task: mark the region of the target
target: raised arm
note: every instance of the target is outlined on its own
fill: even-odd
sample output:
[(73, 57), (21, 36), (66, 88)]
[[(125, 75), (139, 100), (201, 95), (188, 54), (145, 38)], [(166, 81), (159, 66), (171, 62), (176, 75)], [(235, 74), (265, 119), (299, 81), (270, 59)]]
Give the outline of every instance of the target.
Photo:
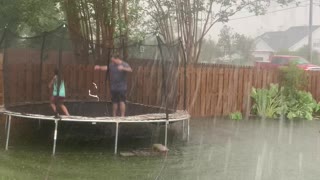
[(126, 63), (122, 64), (124, 65), (121, 65), (118, 67), (119, 69), (120, 70), (128, 72), (132, 72), (132, 68), (130, 67), (131, 66)]
[(48, 85), (49, 88), (52, 88), (54, 81), (56, 78), (56, 76), (54, 76)]
[(130, 66), (128, 67), (123, 67), (122, 70), (128, 72), (132, 72), (132, 68)]
[(109, 68), (106, 66), (102, 66), (96, 65), (94, 68), (94, 70), (101, 70), (105, 71)]

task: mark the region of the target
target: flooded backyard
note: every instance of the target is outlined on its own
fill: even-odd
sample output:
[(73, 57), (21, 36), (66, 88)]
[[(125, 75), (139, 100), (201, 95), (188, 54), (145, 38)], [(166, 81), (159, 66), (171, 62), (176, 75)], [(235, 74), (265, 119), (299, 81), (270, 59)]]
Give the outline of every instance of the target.
[[(247, 120), (237, 121), (217, 119), (191, 119), (191, 135), (189, 143), (181, 141), (181, 134), (171, 133), (169, 140), (169, 152), (167, 156), (123, 157), (113, 155), (113, 138), (95, 138), (87, 132), (88, 128), (81, 129), (81, 133), (75, 133), (75, 129), (61, 128), (62, 134), (58, 136), (57, 155), (53, 158), (51, 154), (52, 142), (50, 133), (52, 129), (44, 127), (40, 130), (34, 130), (26, 132), (19, 132), (13, 127), (9, 151), (0, 150), (0, 169), (1, 179), (166, 179), (205, 179), (263, 180), (272, 179), (288, 180), (301, 179), (319, 179), (320, 171), (318, 170), (320, 162), (320, 124), (318, 120), (309, 121), (297, 120), (293, 121), (283, 120)], [(147, 136), (136, 136), (124, 135), (120, 138), (119, 151), (131, 150), (135, 148), (149, 148), (152, 144), (152, 133)], [(151, 124), (145, 134), (153, 132)], [(1, 135), (1, 143), (4, 144), (4, 137)]]

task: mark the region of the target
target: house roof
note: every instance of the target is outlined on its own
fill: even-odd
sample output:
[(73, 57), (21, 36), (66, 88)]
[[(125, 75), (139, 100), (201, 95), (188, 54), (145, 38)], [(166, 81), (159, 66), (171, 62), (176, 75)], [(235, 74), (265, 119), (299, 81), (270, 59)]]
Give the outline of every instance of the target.
[[(309, 27), (307, 26), (297, 26), (289, 28), (285, 31), (265, 32), (267, 33), (265, 33), (258, 38), (260, 38), (264, 41), (273, 49), (277, 51), (280, 50), (288, 49), (292, 46), (297, 43), (308, 35), (309, 31)], [(313, 26), (312, 28), (312, 32), (313, 32), (319, 28), (320, 28), (320, 26)]]

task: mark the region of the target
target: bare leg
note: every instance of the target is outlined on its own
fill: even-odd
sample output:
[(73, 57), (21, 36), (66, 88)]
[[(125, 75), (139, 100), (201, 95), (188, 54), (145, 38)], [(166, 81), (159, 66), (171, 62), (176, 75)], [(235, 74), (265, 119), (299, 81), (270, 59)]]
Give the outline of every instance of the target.
[(50, 100), (50, 105), (54, 113), (57, 114), (57, 109), (56, 108), (55, 101), (54, 97), (51, 97)]
[(50, 105), (51, 107), (54, 112), (55, 114), (56, 112), (56, 108), (55, 104), (51, 102)]
[(116, 117), (117, 116), (118, 104), (119, 103), (113, 103), (113, 117)]
[(126, 106), (125, 102), (120, 102), (120, 107), (121, 117), (124, 117), (125, 115)]
[(70, 115), (68, 111), (68, 110), (64, 104), (61, 104), (60, 107), (64, 113), (65, 115), (69, 116)]

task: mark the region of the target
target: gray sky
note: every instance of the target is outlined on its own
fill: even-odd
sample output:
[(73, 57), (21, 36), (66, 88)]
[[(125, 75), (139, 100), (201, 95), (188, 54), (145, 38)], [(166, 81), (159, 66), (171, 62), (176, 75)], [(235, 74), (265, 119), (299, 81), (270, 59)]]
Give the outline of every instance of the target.
[[(246, 12), (241, 12), (235, 16), (229, 19), (235, 19), (230, 21), (226, 25), (230, 26), (233, 30), (235, 32), (249, 36), (254, 38), (264, 33), (264, 32), (281, 30), (285, 30), (292, 26), (300, 26), (309, 24), (309, 2), (305, 0), (301, 0), (304, 1), (298, 6), (302, 6), (297, 8), (294, 4), (287, 6), (280, 7), (282, 6), (276, 4), (271, 6), (268, 10), (268, 14), (261, 16), (249, 17), (247, 16), (253, 15)], [(313, 25), (320, 25), (320, 0), (314, 0), (313, 17)], [(207, 38), (217, 39), (220, 30), (223, 25), (221, 22), (211, 29), (210, 33), (208, 34)], [(273, 12), (277, 10), (279, 12)], [(244, 18), (242, 19), (236, 19), (238, 18)]]

